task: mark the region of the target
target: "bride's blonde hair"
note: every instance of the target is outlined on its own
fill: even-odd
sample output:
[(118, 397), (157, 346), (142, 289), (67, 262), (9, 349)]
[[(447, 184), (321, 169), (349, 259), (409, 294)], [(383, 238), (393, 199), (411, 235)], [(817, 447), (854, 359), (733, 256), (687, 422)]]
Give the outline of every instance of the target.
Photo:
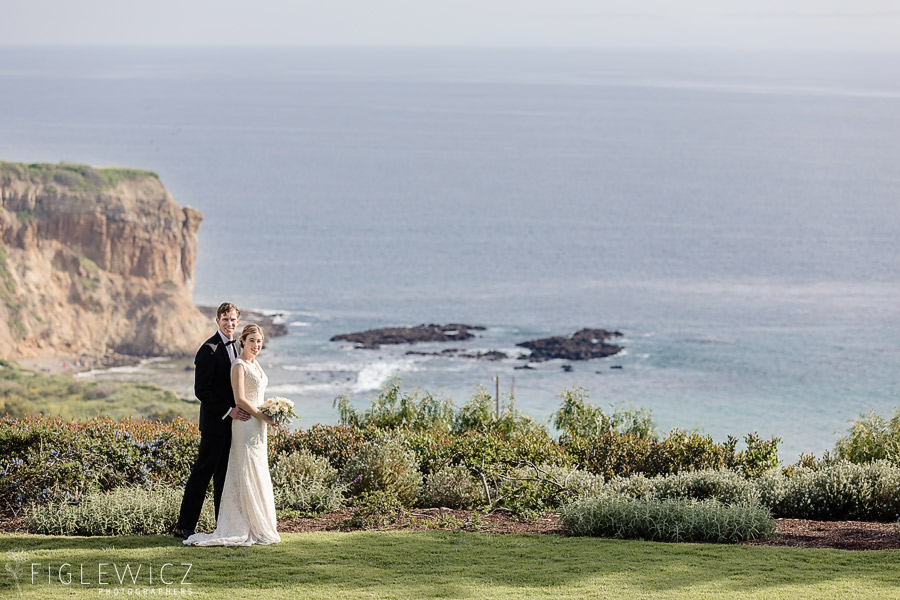
[(265, 337), (262, 328), (256, 324), (252, 323), (244, 326), (241, 333), (240, 340), (241, 346), (243, 347), (245, 343), (245, 339), (251, 334), (256, 333), (260, 336), (261, 339), (264, 343)]

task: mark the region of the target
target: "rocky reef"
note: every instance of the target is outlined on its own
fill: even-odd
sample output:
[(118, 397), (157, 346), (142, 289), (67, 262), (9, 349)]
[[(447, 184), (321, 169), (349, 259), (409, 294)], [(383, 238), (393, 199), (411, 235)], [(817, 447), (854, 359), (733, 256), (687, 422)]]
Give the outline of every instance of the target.
[(198, 230), (203, 216), (193, 208), (179, 206), (154, 173), (134, 169), (102, 168), (65, 164), (24, 164), (0, 162), (0, 358), (52, 356), (101, 356), (113, 353), (143, 356), (190, 355), (214, 327), (192, 303)]
[(475, 336), (470, 332), (484, 330), (484, 327), (459, 324), (447, 324), (443, 325), (431, 324), (422, 324), (412, 327), (401, 327), (383, 328), (333, 336), (329, 341), (348, 341), (356, 344), (355, 348), (366, 349), (376, 349), (383, 345), (410, 344), (428, 342), (454, 342), (471, 339)]
[(540, 362), (555, 359), (574, 360), (590, 360), (614, 355), (621, 351), (623, 347), (605, 342), (610, 339), (623, 336), (621, 332), (585, 328), (568, 337), (564, 336), (556, 336), (519, 343), (517, 346), (529, 349), (531, 354), (520, 358), (534, 362)]

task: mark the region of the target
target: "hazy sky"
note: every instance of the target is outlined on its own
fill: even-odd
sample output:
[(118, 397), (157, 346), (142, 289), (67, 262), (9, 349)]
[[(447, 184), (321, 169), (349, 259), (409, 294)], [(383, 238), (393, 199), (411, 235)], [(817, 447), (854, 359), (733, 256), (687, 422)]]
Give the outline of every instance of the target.
[(841, 50), (900, 50), (900, 0), (559, 0), (11, 0), (0, 0), (0, 44), (66, 44), (403, 45), (500, 46), (567, 46), (836, 49)]

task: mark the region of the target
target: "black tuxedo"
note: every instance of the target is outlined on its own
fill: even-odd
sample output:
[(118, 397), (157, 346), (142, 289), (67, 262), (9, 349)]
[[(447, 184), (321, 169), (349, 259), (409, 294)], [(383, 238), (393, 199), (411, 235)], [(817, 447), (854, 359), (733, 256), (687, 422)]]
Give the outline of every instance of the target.
[(185, 491), (176, 528), (195, 530), (210, 479), (213, 479), (215, 513), (217, 517), (226, 473), (231, 440), (232, 418), (223, 416), (235, 405), (231, 382), (231, 361), (226, 346), (218, 331), (199, 348), (195, 360), (195, 394), (201, 403), (199, 424), (201, 436), (198, 454), (185, 487)]

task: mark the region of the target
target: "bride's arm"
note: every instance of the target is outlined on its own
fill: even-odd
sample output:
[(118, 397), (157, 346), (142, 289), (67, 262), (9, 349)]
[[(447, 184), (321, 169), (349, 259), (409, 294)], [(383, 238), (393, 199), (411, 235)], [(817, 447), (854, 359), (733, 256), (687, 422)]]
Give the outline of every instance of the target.
[(244, 386), (244, 369), (236, 362), (232, 369), (231, 376), (232, 387), (236, 406), (237, 406), (252, 416), (270, 425), (275, 425), (274, 420), (270, 417), (248, 402), (245, 397)]

